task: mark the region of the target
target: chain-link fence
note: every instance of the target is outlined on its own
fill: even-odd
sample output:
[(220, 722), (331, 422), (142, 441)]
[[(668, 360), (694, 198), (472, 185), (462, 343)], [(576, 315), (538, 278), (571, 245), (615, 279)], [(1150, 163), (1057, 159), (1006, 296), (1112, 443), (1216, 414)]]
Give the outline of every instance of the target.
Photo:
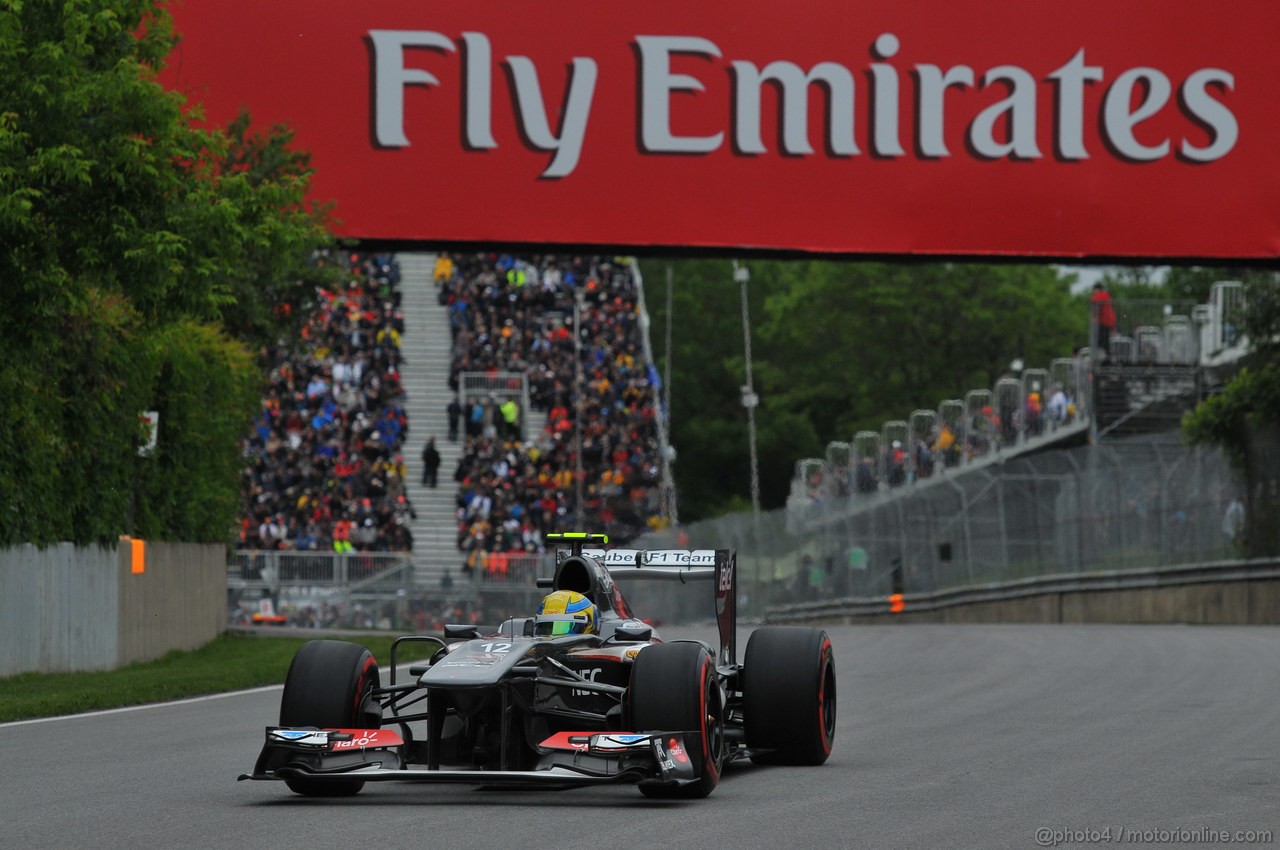
[(529, 431), (530, 394), (527, 377), (521, 372), (483, 372), (467, 371), (458, 373), (458, 391), (460, 403), (465, 407), (476, 402), (491, 402), (495, 404), (514, 401), (518, 407), (516, 424), (527, 440), (533, 436)]
[[(1208, 303), (1202, 304), (1183, 299), (1118, 299), (1113, 305), (1116, 323), (1108, 341), (1109, 361), (1118, 364), (1192, 364), (1209, 362), (1224, 352), (1243, 352), (1245, 340), (1242, 334), (1245, 299), (1243, 283), (1233, 281), (1221, 281), (1213, 285)], [(1095, 351), (1100, 342), (1096, 314), (1091, 328), (1090, 349)]]
[(738, 549), (744, 614), (758, 617), (769, 605), (823, 598), (919, 593), (1047, 575), (1104, 570), (1121, 570), (1237, 557), (1244, 522), (1243, 497), (1220, 451), (1184, 446), (1174, 433), (1038, 453), (881, 493), (877, 499), (830, 499), (797, 515), (784, 509), (763, 514), (758, 523), (747, 513), (709, 520), (639, 541), (637, 545)]
[[(238, 550), (233, 552), (227, 570), (229, 622), (248, 622), (254, 614), (284, 619), (306, 609), (335, 606), (345, 608), (361, 602), (379, 602), (404, 598), (413, 587), (413, 569), (408, 553), (366, 552), (341, 553), (301, 551)], [(270, 609), (263, 609), (262, 600), (271, 600)]]

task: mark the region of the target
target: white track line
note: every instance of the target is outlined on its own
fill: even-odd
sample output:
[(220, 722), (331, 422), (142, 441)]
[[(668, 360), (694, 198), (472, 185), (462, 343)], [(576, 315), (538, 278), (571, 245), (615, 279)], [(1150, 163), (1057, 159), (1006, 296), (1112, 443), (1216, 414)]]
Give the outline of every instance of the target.
[[(0, 723), (0, 729), (52, 722), (104, 716), (144, 710), (192, 704), (233, 697), (267, 692), (282, 689), (284, 684), (228, 692), (157, 703), (151, 703), (51, 717), (44, 717)], [(407, 672), (408, 664), (397, 666), (397, 671)]]
[(0, 723), (0, 729), (51, 722), (98, 717), (137, 711), (198, 703), (232, 697), (266, 692), (281, 689), (284, 685), (272, 685), (250, 689), (202, 696), (158, 703), (152, 703), (52, 717), (46, 717)]

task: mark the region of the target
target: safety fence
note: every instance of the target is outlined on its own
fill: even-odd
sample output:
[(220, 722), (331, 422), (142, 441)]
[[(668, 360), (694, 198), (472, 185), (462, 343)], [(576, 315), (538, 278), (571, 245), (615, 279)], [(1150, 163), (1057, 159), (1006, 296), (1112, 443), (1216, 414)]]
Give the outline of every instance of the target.
[(1261, 557), (1140, 569), (1040, 576), (1003, 583), (965, 587), (922, 594), (894, 594), (887, 597), (843, 597), (778, 605), (767, 611), (768, 622), (781, 623), (851, 620), (890, 622), (1033, 622), (1042, 623), (1097, 622), (1126, 623), (1273, 624), (1280, 622), (1280, 560)]
[(380, 618), (377, 612), (390, 609), (392, 622), (402, 622), (419, 609), (432, 611), (460, 606), (469, 613), (485, 598), (514, 597), (517, 611), (528, 607), (523, 600), (534, 597), (537, 576), (551, 576), (554, 566), (553, 555), (517, 552), (492, 552), (476, 558), (473, 566), (433, 580), (430, 584), (418, 583), (409, 552), (355, 552), (351, 553), (239, 550), (233, 553), (227, 566), (228, 622), (233, 625), (270, 624), (315, 625), (334, 623), (358, 627)]
[(1242, 497), (1223, 456), (1217, 451), (1181, 445), (1176, 434), (1037, 453), (943, 476), (866, 501), (854, 496), (831, 500), (799, 524), (786, 508), (759, 514), (740, 513), (685, 526), (680, 531), (647, 536), (640, 542), (651, 547), (735, 548), (739, 551), (741, 606), (750, 616), (761, 616), (768, 606), (850, 596), (886, 598), (897, 593), (918, 594), (1051, 575), (1102, 570), (1127, 570), (1235, 558), (1244, 520)]
[(554, 567), (554, 555), (537, 554), (494, 552), (485, 554), (471, 578), (483, 589), (498, 590), (513, 588), (523, 589), (534, 585), (537, 577), (551, 574)]
[(525, 374), (517, 372), (499, 372), (465, 371), (458, 374), (458, 390), (460, 403), (466, 407), (469, 403), (493, 401), (499, 404), (513, 400), (518, 406), (518, 425), (526, 439), (533, 436), (529, 431), (530, 396), (527, 378)]
[(359, 602), (372, 602), (406, 596), (413, 588), (413, 568), (409, 553), (389, 552), (361, 552), (343, 553), (299, 551), (236, 550), (227, 565), (227, 581), (229, 604), (228, 618), (231, 623), (256, 622), (284, 622), (302, 610), (339, 608), (344, 609)]
[[(1243, 283), (1234, 281), (1223, 281), (1213, 284), (1208, 302), (1201, 305), (1190, 300), (1164, 299), (1121, 299), (1114, 302), (1115, 326), (1109, 340), (1109, 363), (1153, 365), (1158, 364), (1204, 365), (1212, 362), (1224, 352), (1243, 351), (1247, 342), (1242, 333), (1245, 296)], [(1090, 340), (1091, 349), (1096, 350), (1099, 340), (1095, 315)]]

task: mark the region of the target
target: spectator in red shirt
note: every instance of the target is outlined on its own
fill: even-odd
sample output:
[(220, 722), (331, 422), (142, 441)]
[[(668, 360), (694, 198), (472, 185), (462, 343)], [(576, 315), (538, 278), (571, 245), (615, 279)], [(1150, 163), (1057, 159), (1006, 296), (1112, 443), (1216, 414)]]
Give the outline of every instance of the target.
[(1101, 282), (1097, 282), (1093, 286), (1090, 300), (1093, 320), (1097, 327), (1097, 346), (1101, 353), (1097, 358), (1099, 362), (1105, 362), (1109, 357), (1109, 345), (1110, 337), (1116, 326), (1116, 318), (1110, 296)]

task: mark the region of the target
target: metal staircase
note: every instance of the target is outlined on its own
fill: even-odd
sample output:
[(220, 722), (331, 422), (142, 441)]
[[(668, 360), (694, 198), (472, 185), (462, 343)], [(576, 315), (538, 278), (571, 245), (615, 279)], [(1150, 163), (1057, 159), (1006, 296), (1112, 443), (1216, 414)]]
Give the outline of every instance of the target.
[(1098, 438), (1175, 431), (1180, 425), (1182, 417), (1206, 396), (1201, 368), (1193, 365), (1163, 364), (1109, 364), (1094, 367), (1095, 411)]

